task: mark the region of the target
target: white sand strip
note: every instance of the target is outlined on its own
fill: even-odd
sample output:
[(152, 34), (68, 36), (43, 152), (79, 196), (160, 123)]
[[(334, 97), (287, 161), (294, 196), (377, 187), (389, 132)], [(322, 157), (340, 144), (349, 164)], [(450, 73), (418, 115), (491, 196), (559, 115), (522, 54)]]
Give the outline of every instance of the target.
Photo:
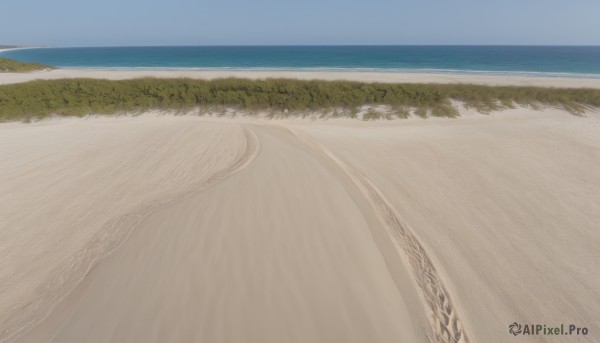
[(0, 84), (20, 83), (35, 80), (43, 80), (69, 78), (92, 78), (116, 80), (131, 79), (145, 77), (172, 78), (212, 79), (233, 77), (254, 79), (277, 78), (291, 78), (305, 80), (344, 80), (370, 82), (405, 83), (466, 83), (486, 85), (503, 85), (579, 88), (600, 88), (600, 78), (537, 77), (466, 75), (402, 73), (363, 72), (327, 71), (261, 71), (239, 70), (116, 70), (70, 69), (57, 69), (55, 70), (26, 73), (0, 73)]

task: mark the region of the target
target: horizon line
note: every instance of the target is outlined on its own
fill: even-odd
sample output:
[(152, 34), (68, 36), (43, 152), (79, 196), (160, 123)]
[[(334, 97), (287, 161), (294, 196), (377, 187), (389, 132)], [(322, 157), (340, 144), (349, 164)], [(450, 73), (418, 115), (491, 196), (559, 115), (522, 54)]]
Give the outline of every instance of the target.
[(2, 44), (1, 46), (10, 46), (16, 48), (107, 48), (144, 47), (600, 47), (600, 44), (175, 44), (171, 45), (167, 44), (147, 45), (88, 45), (84, 46), (74, 45), (26, 45)]

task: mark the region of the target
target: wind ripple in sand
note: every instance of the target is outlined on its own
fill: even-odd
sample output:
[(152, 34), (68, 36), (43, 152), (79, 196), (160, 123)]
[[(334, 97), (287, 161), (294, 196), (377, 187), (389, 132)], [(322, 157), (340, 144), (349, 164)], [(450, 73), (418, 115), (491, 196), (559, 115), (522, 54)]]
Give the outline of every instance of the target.
[(344, 173), (333, 163), (300, 142), (288, 131), (271, 125), (249, 126), (261, 142), (260, 154), (243, 170), (203, 191), (157, 209), (143, 219), (128, 239), (114, 252), (89, 273), (80, 287), (39, 326), (23, 337), (22, 342), (54, 341), (59, 342), (281, 342), (428, 342), (422, 329), (429, 326), (415, 287), (409, 293), (400, 292), (373, 237), (370, 225), (378, 222), (369, 206)]
[[(26, 332), (40, 322), (51, 313), (51, 309), (65, 297), (84, 277), (93, 266), (117, 248), (131, 233), (139, 222), (150, 213), (160, 206), (203, 190), (212, 185), (219, 182), (248, 165), (258, 153), (259, 149), (258, 140), (252, 132), (242, 127), (243, 141), (239, 141), (239, 148), (235, 146), (235, 140), (230, 136), (221, 134), (222, 137), (208, 136), (214, 138), (223, 138), (222, 144), (229, 144), (229, 148), (234, 148), (226, 154), (221, 154), (231, 161), (228, 165), (221, 162), (214, 162), (211, 166), (216, 168), (211, 171), (205, 170), (199, 181), (185, 187), (174, 187), (176, 191), (162, 194), (161, 198), (140, 204), (132, 211), (109, 221), (87, 242), (83, 248), (68, 258), (67, 262), (54, 267), (50, 278), (36, 287), (31, 296), (26, 302), (17, 302), (11, 309), (0, 314), (0, 342), (8, 341)], [(203, 126), (223, 126), (219, 128), (212, 128), (215, 132), (226, 126), (237, 127), (231, 124), (218, 124), (202, 123)], [(5, 291), (0, 303), (16, 302)], [(185, 136), (189, 130), (184, 128), (176, 128), (184, 131), (179, 133)], [(139, 118), (135, 125), (145, 125)], [(0, 250), (10, 250), (6, 243)], [(163, 118), (150, 118), (160, 122)], [(235, 151), (242, 147), (241, 152)]]

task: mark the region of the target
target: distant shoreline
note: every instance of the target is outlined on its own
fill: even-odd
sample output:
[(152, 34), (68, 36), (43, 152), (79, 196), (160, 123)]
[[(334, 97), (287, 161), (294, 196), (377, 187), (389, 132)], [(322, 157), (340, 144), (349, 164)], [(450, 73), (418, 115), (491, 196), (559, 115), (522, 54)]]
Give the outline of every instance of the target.
[(355, 73), (360, 74), (367, 73), (401, 75), (425, 75), (444, 76), (507, 77), (552, 79), (552, 78), (569, 79), (600, 79), (600, 74), (571, 73), (565, 72), (510, 71), (471, 70), (451, 69), (422, 69), (400, 68), (367, 68), (325, 67), (72, 67), (58, 66), (58, 69), (88, 71), (104, 71), (117, 72), (121, 71), (174, 72), (225, 72), (288, 73)]
[(25, 62), (36, 62), (67, 69), (88, 70), (203, 71), (216, 72), (228, 71), (253, 72), (285, 72), (417, 74), (514, 77), (600, 79), (600, 47), (590, 46), (565, 47), (557, 46), (332, 46), (183, 46), (163, 47), (159, 46), (131, 47), (65, 47), (40, 49), (28, 47), (23, 51), (1, 52), (0, 56)]
[(41, 46), (39, 47), (16, 47), (4, 48), (0, 48), (0, 54), (4, 52), (18, 50), (36, 49), (46, 48)]

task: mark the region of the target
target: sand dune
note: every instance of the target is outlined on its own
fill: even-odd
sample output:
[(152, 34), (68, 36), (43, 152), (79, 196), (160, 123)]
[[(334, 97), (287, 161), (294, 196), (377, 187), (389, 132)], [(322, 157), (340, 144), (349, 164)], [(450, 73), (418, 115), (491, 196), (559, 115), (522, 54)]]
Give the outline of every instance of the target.
[[(589, 328), (590, 335), (576, 339), (592, 342), (598, 339), (600, 281), (597, 276), (600, 210), (600, 118), (596, 112), (580, 118), (554, 109), (540, 112), (518, 109), (487, 116), (468, 114), (458, 119), (411, 119), (389, 122), (230, 119), (181, 116), (63, 119), (32, 124), (2, 124), (0, 138), (2, 188), (1, 256), (0, 304), (10, 306), (12, 315), (0, 317), (4, 339), (24, 323), (50, 315), (39, 324), (20, 331), (19, 342), (162, 342), (166, 341), (229, 342), (505, 342), (514, 338), (507, 332), (509, 323), (575, 324)], [(60, 303), (56, 303), (67, 287), (48, 290), (40, 287), (57, 275), (75, 282), (82, 272), (64, 261), (92, 261), (87, 256), (102, 256), (96, 251), (81, 250), (107, 227), (100, 225), (142, 207), (130, 237), (110, 231), (111, 240), (124, 242), (111, 254), (100, 261)], [(553, 341), (551, 337), (533, 336), (526, 341)], [(43, 306), (32, 306), (31, 299), (41, 298)]]
[[(297, 125), (295, 129), (313, 138), (339, 158), (355, 168), (379, 188), (406, 225), (413, 229), (434, 264), (473, 342), (505, 342), (509, 340), (508, 325), (513, 322), (557, 325), (569, 323), (588, 327), (591, 333), (600, 331), (600, 280), (598, 273), (600, 234), (598, 227), (600, 220), (600, 118), (596, 112), (583, 119), (558, 111), (534, 112), (521, 109), (494, 114), (490, 117), (476, 115), (456, 120), (413, 120), (366, 126), (362, 123)], [(554, 341), (551, 336), (530, 337), (527, 341)], [(593, 342), (599, 338), (594, 334), (577, 340)]]
[(31, 125), (7, 124), (0, 125), (0, 205), (0, 309), (0, 339), (6, 338), (41, 319), (54, 304), (80, 280), (91, 265), (122, 241), (132, 227), (152, 209), (162, 203), (205, 185), (236, 162), (245, 151), (246, 141), (241, 126), (202, 122), (197, 118), (144, 117), (134, 118), (75, 120), (60, 119)]
[[(337, 176), (337, 171), (296, 140), (290, 132), (276, 128), (253, 126), (260, 143), (260, 154), (249, 166), (227, 180), (205, 191), (163, 207), (144, 219), (129, 240), (91, 274), (85, 295), (54, 337), (56, 342), (80, 342), (103, 341), (136, 342), (189, 341), (212, 342), (304, 342), (427, 341), (420, 324), (427, 326), (426, 317), (419, 318), (420, 304), (400, 293), (388, 271), (359, 208)], [(104, 321), (97, 320), (100, 313), (109, 314)], [(148, 324), (154, 329), (141, 329)]]

